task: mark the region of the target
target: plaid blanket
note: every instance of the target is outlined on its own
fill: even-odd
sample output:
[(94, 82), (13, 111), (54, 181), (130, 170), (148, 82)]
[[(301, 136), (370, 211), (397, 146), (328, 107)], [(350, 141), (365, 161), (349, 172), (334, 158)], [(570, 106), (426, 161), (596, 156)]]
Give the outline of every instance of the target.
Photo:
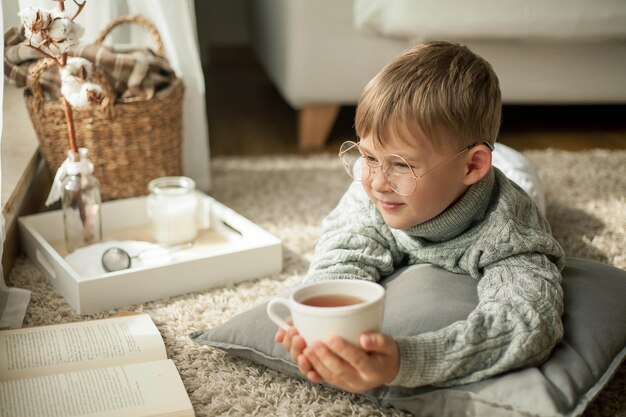
[[(174, 71), (164, 57), (158, 56), (148, 48), (124, 48), (93, 44), (81, 44), (71, 49), (69, 55), (85, 58), (93, 63), (95, 68), (110, 82), (116, 96), (116, 101), (127, 102), (151, 99), (159, 91), (169, 86), (177, 77)], [(19, 87), (29, 86), (31, 81), (30, 70), (38, 60), (45, 57), (42, 53), (24, 43), (25, 39), (23, 28), (11, 27), (4, 33), (4, 70), (5, 78)], [(60, 80), (57, 67), (53, 67), (42, 74), (40, 80), (46, 99), (53, 100), (60, 97)]]

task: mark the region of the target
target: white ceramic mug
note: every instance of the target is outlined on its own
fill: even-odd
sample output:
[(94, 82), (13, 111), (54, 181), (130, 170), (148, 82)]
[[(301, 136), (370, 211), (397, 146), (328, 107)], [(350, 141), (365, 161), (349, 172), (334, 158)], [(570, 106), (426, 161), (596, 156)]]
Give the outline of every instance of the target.
[[(284, 306), (290, 311), (295, 326), (308, 345), (317, 340), (325, 341), (332, 335), (337, 335), (358, 346), (358, 340), (361, 333), (368, 331), (379, 331), (382, 325), (384, 309), (384, 298), (385, 290), (381, 285), (368, 281), (354, 279), (343, 279), (320, 282), (301, 287), (292, 293), (289, 298), (279, 297), (274, 298), (267, 304), (267, 313), (271, 320), (284, 330), (288, 330), (289, 324), (277, 314), (276, 309), (280, 306)], [(322, 307), (302, 304), (307, 301), (319, 296), (323, 297), (334, 296), (351, 296), (361, 300), (360, 303), (335, 307)]]

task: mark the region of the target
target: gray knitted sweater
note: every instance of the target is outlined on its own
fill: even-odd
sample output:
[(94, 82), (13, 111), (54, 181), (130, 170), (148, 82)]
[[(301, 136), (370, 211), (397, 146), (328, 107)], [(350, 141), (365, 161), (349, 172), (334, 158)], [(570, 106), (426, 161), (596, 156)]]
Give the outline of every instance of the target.
[(462, 198), (436, 217), (424, 223), (402, 230), (389, 228), (378, 211), (370, 201), (359, 183), (353, 183), (335, 208), (322, 223), (323, 231), (305, 282), (344, 278), (353, 278), (377, 281), (402, 266), (424, 263), (434, 264), (454, 273), (467, 274), (478, 281), (478, 305), (465, 321), (456, 322), (440, 330), (397, 339), (400, 357), (400, 372), (390, 385), (412, 387), (430, 384), (439, 385), (452, 385), (477, 381), (511, 369), (539, 363), (546, 359), (563, 334), (561, 315), (563, 311), (563, 295), (560, 272), (564, 261), (564, 251), (552, 236), (549, 224), (540, 214), (530, 197), (495, 167), (487, 176), (469, 188)]

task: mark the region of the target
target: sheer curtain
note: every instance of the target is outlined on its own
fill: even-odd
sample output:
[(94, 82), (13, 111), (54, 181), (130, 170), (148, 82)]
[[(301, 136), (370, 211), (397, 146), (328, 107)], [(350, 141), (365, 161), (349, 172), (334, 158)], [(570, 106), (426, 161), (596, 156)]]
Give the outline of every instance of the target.
[[(162, 38), (166, 55), (175, 71), (184, 81), (186, 87), (183, 108), (183, 170), (185, 175), (195, 180), (199, 190), (207, 191), (211, 188), (209, 142), (205, 100), (205, 88), (197, 38), (194, 0), (89, 0), (77, 20), (85, 29), (82, 42), (93, 42), (104, 26), (117, 16), (125, 14), (140, 14), (154, 23)], [(151, 39), (145, 31), (135, 25), (117, 30), (112, 35), (113, 42), (151, 45)], [(20, 9), (30, 6), (50, 9), (56, 7), (56, 3), (50, 0), (19, 0)], [(75, 2), (69, 0), (65, 2), (68, 12), (76, 10)]]

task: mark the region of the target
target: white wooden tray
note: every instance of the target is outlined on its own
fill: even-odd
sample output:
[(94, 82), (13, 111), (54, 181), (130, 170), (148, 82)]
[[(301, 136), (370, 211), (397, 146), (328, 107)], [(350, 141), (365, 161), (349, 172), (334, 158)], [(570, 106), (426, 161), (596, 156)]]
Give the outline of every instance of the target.
[[(62, 214), (60, 210), (20, 217), (19, 224), (21, 247), (49, 281), (79, 314), (88, 314), (106, 309), (117, 308), (243, 281), (280, 272), (282, 268), (282, 247), (279, 239), (214, 199), (210, 205), (211, 227), (200, 232), (192, 248), (188, 250), (183, 259), (156, 266), (134, 267), (130, 269), (87, 277), (79, 275), (64, 258), (67, 252), (65, 248)], [(146, 213), (146, 196), (102, 203), (103, 233), (105, 241), (124, 240), (152, 241)]]

